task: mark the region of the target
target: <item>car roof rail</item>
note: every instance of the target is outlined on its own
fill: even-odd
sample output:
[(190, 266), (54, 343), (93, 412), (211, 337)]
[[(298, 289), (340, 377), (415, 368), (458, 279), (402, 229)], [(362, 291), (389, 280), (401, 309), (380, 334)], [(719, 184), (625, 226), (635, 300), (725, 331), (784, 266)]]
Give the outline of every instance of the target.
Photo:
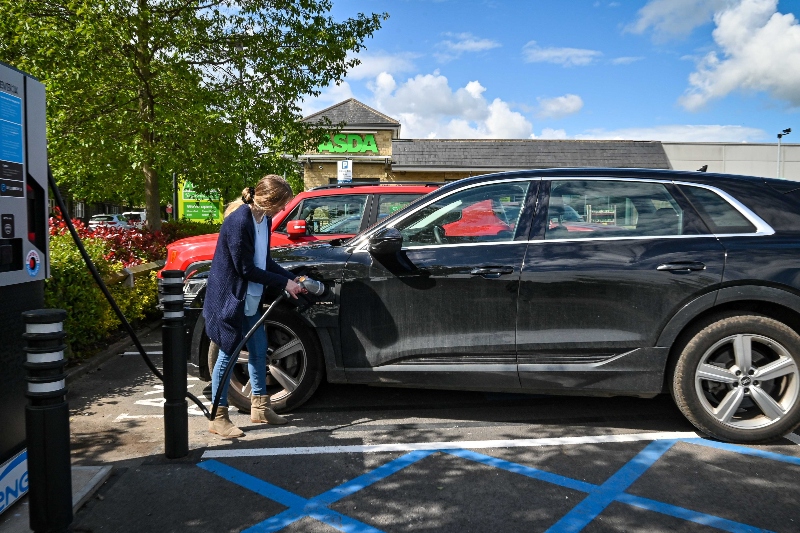
[(424, 187), (439, 187), (445, 185), (445, 182), (431, 182), (403, 181), (381, 182), (375, 181), (377, 182), (361, 182), (353, 183), (331, 184), (319, 186), (310, 189), (311, 191), (328, 189), (345, 188), (350, 188), (370, 186), (399, 185), (412, 185)]

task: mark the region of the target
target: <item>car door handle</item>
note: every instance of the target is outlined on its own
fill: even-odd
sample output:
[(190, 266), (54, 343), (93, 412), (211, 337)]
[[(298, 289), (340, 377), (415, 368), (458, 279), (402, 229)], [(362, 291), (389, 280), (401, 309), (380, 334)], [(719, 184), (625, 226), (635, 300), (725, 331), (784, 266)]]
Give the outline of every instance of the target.
[(470, 271), (470, 274), (474, 276), (477, 275), (483, 276), (485, 278), (498, 278), (504, 274), (510, 274), (514, 272), (513, 267), (507, 266), (501, 267), (483, 267), (475, 268)]
[(659, 265), (657, 268), (658, 271), (673, 271), (684, 272), (706, 270), (706, 265), (701, 262), (676, 262), (674, 263), (668, 263)]

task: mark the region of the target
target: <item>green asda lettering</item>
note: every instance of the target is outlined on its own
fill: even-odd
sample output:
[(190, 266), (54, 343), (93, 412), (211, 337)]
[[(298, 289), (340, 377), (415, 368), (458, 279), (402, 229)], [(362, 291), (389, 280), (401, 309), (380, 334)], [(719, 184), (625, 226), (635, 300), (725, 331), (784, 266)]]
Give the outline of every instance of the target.
[(358, 153), (371, 152), (377, 154), (379, 153), (375, 139), (374, 134), (367, 134), (363, 136), (355, 134), (337, 134), (332, 136), (328, 134), (328, 140), (319, 145), (318, 152), (343, 153)]

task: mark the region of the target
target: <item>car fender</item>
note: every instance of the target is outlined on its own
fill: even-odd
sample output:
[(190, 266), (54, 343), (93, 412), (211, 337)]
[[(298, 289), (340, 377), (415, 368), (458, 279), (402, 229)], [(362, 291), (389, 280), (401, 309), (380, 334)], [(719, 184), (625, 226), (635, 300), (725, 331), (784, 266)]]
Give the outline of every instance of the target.
[(671, 347), (683, 329), (693, 320), (702, 313), (717, 306), (738, 301), (747, 302), (759, 301), (780, 305), (800, 314), (800, 296), (788, 291), (779, 288), (760, 285), (739, 285), (721, 288), (717, 291), (705, 294), (688, 303), (676, 313), (663, 329), (655, 346), (662, 347)]

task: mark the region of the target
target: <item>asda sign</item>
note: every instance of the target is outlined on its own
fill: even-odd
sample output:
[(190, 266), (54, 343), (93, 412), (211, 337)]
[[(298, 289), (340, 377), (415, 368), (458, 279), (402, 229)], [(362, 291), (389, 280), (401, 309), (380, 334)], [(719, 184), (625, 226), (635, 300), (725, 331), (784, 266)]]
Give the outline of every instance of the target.
[(318, 152), (341, 153), (361, 153), (370, 152), (375, 154), (379, 153), (374, 134), (359, 135), (357, 134), (337, 134), (335, 135), (328, 135), (328, 139), (318, 146)]

